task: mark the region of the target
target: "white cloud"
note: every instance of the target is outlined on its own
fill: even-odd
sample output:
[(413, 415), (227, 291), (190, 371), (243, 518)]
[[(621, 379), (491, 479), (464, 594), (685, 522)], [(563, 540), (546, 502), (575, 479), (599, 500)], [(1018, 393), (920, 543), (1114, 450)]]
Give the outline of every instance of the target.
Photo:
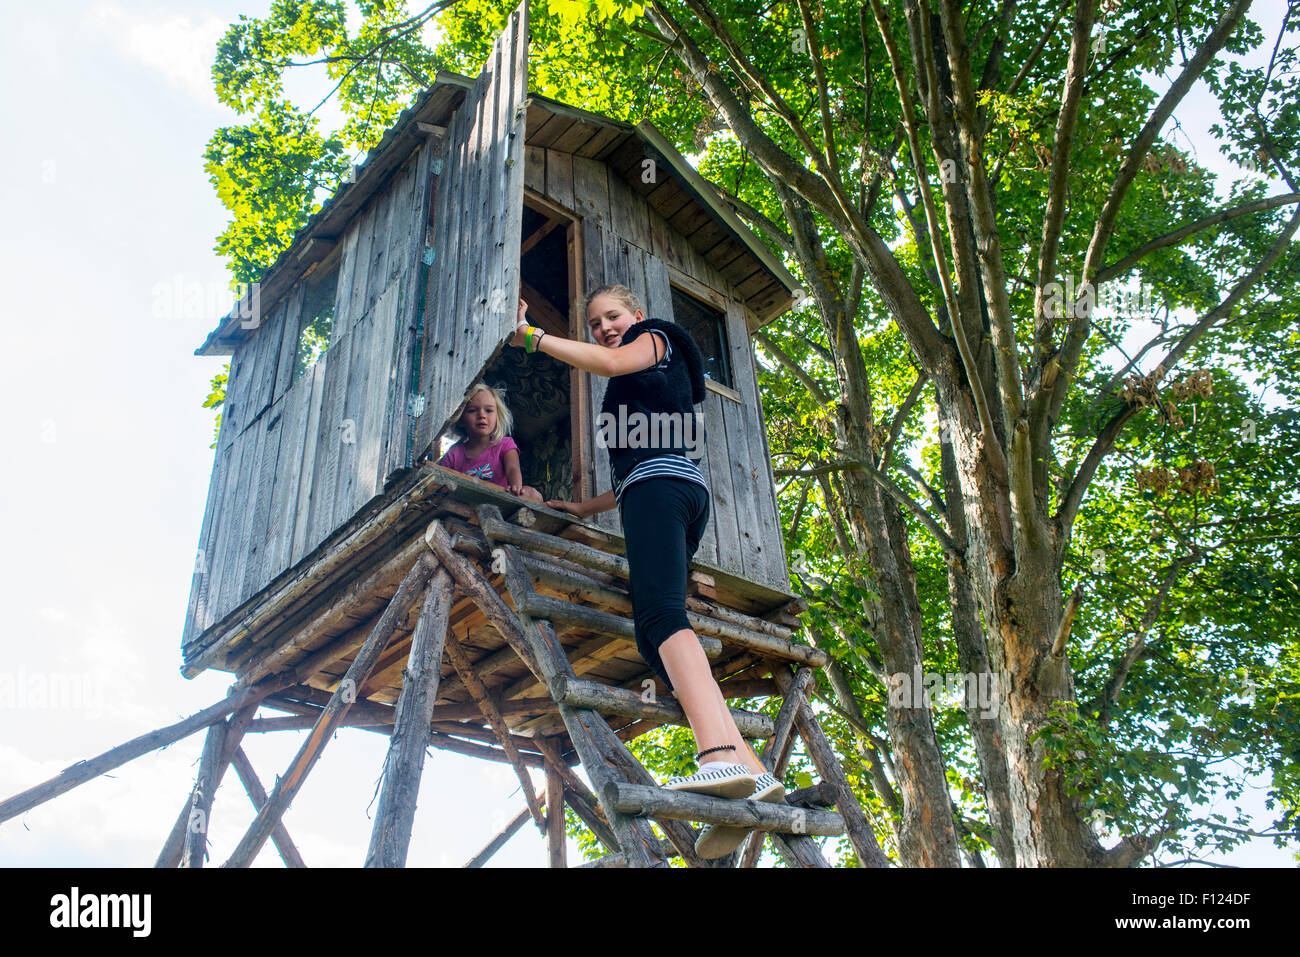
[(123, 54), (157, 71), (170, 85), (204, 106), (219, 109), (223, 108), (212, 90), (211, 70), (217, 42), (229, 26), (225, 20), (206, 14), (197, 22), (186, 16), (164, 13), (141, 15), (126, 11), (114, 0), (101, 0), (83, 18), (82, 25), (110, 40)]

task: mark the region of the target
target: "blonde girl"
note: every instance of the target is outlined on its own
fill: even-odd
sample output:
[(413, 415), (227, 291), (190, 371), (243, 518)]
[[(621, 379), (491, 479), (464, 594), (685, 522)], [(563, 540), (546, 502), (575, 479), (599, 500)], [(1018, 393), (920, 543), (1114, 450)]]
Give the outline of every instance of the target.
[[(548, 501), (547, 505), (583, 518), (618, 507), (622, 518), (638, 651), (673, 692), (685, 712), (699, 747), (698, 760), (714, 755), (695, 775), (671, 778), (664, 787), (731, 798), (782, 801), (785, 789), (763, 766), (738, 731), (685, 610), (687, 571), (710, 517), (710, 493), (706, 482), (684, 442), (648, 449), (617, 438), (608, 445), (614, 488), (584, 502)], [(704, 400), (703, 359), (689, 334), (673, 323), (645, 316), (633, 291), (622, 285), (605, 285), (589, 294), (583, 310), (594, 344), (569, 340), (530, 326), (525, 319), (526, 303), (520, 300), (517, 331), (510, 344), (545, 353), (580, 370), (610, 378), (602, 414), (695, 416), (694, 407)], [(744, 828), (708, 825), (697, 838), (696, 851), (703, 858), (718, 858), (734, 851), (749, 832)]]
[(466, 406), (455, 429), (461, 439), (439, 460), (439, 464), (500, 486), (515, 494), (540, 503), (544, 499), (535, 488), (523, 484), (517, 445), (509, 435), (512, 424), (512, 417), (498, 389), (479, 381), (470, 388)]

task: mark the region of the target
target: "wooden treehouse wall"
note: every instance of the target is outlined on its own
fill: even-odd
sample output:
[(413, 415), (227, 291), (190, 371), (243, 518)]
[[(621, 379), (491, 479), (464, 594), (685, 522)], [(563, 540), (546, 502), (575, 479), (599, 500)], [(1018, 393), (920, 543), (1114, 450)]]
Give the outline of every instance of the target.
[[(416, 267), (426, 220), (430, 153), (427, 146), (417, 149), (349, 223), (338, 252), (266, 310), (258, 327), (238, 345), (233, 355), (183, 639), (185, 645), (310, 552), (382, 490), (387, 477), (407, 464), (407, 387), (399, 376), (409, 375), (410, 319), (414, 311)], [(332, 260), (337, 262), (337, 286), (329, 349), (294, 382), (292, 378), (302, 327), (312, 318), (303, 314), (304, 291)]]
[(521, 5), (495, 44), (491, 55), (451, 122), (436, 187), (433, 238), (425, 259), (431, 260), (419, 387), (426, 404), (417, 421), (415, 448), (419, 453), (436, 440), (465, 399), (464, 394), (514, 333), (519, 293), (521, 232), (523, 209), (523, 155), (527, 85), (526, 4)]
[[(626, 284), (639, 296), (647, 316), (673, 321), (672, 285), (723, 306), (735, 388), (739, 398), (710, 389), (703, 404), (707, 450), (701, 466), (712, 493), (712, 516), (696, 557), (734, 574), (784, 592), (789, 585), (752, 345), (742, 304), (735, 290), (680, 232), (626, 182), (613, 163), (530, 144), (527, 149), (525, 185), (579, 217), (585, 288), (575, 299), (578, 309), (587, 291), (609, 282)], [(592, 495), (611, 488), (607, 453), (595, 444), (595, 425), (607, 380), (583, 373), (589, 378), (586, 448), (594, 450), (587, 465)], [(620, 515), (614, 510), (594, 516), (591, 521), (621, 535)], [(631, 168), (639, 175), (641, 168), (636, 162)]]
[[(383, 491), (388, 478), (411, 465), (419, 426), (442, 422), (459, 403), (469, 373), (479, 372), (513, 329), (518, 290), (527, 45), (527, 4), (520, 4), (479, 77), (454, 114), (445, 136), (429, 136), (348, 222), (337, 257), (338, 278), (329, 349), (295, 382), (293, 370), (303, 326), (311, 320), (302, 307), (312, 276), (294, 286), (234, 352), (182, 643), (184, 647), (304, 558)], [(411, 406), (413, 376), (427, 402), (422, 414)], [(429, 329), (422, 329), (420, 284), (427, 283)], [(431, 244), (430, 215), (437, 208), (437, 239)]]

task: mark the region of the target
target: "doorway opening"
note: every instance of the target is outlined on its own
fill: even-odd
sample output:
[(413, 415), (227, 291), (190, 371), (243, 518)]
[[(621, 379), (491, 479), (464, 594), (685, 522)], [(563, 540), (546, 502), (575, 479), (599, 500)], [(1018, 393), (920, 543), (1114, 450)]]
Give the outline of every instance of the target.
[[(537, 489), (545, 499), (580, 500), (586, 496), (580, 464), (574, 453), (583, 420), (575, 399), (579, 372), (552, 357), (507, 347), (488, 365), (481, 379), (501, 391), (513, 418), (512, 436), (518, 446), (523, 483)], [(577, 237), (576, 222), (565, 211), (534, 194), (525, 196), (521, 231), (520, 294), (528, 305), (527, 317), (532, 324), (562, 338), (575, 338), (574, 321), (579, 285), (575, 247)]]

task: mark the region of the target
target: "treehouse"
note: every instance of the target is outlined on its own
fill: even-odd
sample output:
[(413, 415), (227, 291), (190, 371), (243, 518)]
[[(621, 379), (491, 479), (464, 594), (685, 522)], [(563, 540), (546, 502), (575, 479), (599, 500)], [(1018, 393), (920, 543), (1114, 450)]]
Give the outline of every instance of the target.
[[(793, 277), (649, 122), (630, 125), (527, 92), (527, 3), (514, 12), (477, 79), (439, 74), (262, 276), (257, 296), (232, 309), (197, 351), (232, 359), (183, 637), (181, 670), (189, 678), (211, 668), (236, 676), (228, 699), (148, 739), (153, 747), (208, 728), (198, 779), (158, 862), (202, 866), (204, 854), (194, 815), (206, 822), (216, 784), (232, 762), (261, 813), (228, 863), (247, 865), (270, 838), (289, 865), (302, 862), (278, 820), (335, 728), (352, 725), (392, 737), (368, 864), (404, 864), (426, 746), (512, 764), (523, 780), (527, 806), (485, 854), (530, 818), (549, 839), (553, 864), (563, 864), (563, 804), (568, 803), (609, 849), (604, 865), (649, 867), (674, 854), (697, 866), (691, 820), (757, 828), (742, 861), (753, 866), (765, 835), (791, 864), (826, 866), (812, 836), (848, 833), (862, 862), (883, 859), (805, 696), (825, 652), (793, 639), (803, 605), (790, 591), (750, 334), (788, 309), (797, 294)], [(542, 355), (507, 347), (521, 296), (535, 325), (589, 342), (582, 305), (586, 291), (614, 281), (633, 288), (649, 315), (682, 324), (700, 346), (708, 370), (704, 470), (712, 493), (712, 519), (690, 572), (688, 614), (728, 700), (784, 699), (778, 716), (733, 707), (738, 726), (771, 768), (781, 774), (798, 733), (824, 780), (775, 804), (663, 791), (624, 745), (655, 726), (686, 723), (682, 710), (637, 654), (618, 511), (585, 522), (511, 495), (495, 485), (424, 462), (438, 458), (471, 384), (481, 379), (506, 388), (525, 481), (549, 498), (586, 499), (610, 488), (607, 457), (595, 439), (604, 381)], [(237, 744), (243, 733), (313, 728), (293, 765), (266, 796)], [(140, 752), (143, 744), (84, 763), (81, 774), (99, 773)], [(0, 820), (44, 798), (35, 789), (0, 806)], [(526, 768), (544, 769), (548, 786), (535, 795)], [(583, 765), (595, 793), (573, 772)]]

